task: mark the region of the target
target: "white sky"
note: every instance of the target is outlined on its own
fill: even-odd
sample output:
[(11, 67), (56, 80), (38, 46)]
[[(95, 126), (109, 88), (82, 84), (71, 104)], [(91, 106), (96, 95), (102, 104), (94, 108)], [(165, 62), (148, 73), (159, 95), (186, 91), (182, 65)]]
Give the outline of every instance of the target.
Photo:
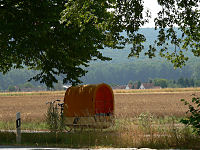
[(143, 27), (145, 28), (150, 27), (154, 27), (155, 26), (154, 23), (154, 18), (158, 15), (156, 14), (160, 11), (158, 10), (161, 10), (161, 6), (158, 5), (157, 0), (144, 0), (144, 9), (147, 10), (148, 9), (151, 13), (151, 18), (149, 19), (149, 23), (146, 23)]

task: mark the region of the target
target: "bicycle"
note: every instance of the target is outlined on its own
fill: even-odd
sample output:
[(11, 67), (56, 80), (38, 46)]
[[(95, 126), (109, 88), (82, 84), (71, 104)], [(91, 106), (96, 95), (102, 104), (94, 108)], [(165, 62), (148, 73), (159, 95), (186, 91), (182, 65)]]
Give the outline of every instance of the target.
[(62, 131), (71, 132), (69, 131), (73, 130), (65, 125), (64, 110), (64, 102), (61, 101), (63, 100), (56, 99), (58, 100), (54, 100), (50, 102), (46, 102), (46, 105), (50, 104), (49, 108), (48, 108), (46, 117), (47, 123), (49, 126), (50, 130), (55, 131)]

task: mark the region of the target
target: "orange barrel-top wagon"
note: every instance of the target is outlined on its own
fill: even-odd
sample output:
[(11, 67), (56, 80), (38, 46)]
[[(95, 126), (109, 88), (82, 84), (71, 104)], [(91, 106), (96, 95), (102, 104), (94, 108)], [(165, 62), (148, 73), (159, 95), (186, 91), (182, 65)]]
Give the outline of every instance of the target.
[(67, 89), (65, 94), (64, 101), (64, 110), (65, 124), (70, 127), (79, 127), (100, 128), (107, 128), (114, 124), (114, 96), (112, 88), (108, 85), (103, 83), (101, 84), (92, 85), (87, 85), (73, 86)]

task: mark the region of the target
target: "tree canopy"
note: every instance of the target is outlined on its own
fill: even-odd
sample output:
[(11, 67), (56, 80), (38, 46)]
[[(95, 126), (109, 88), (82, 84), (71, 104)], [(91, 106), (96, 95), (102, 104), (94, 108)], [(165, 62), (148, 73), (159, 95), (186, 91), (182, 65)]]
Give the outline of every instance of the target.
[[(144, 12), (143, 0), (100, 0), (96, 1), (92, 0), (39, 0), (34, 1), (30, 0), (25, 1), (21, 0), (16, 1), (12, 0), (0, 0), (0, 72), (6, 73), (13, 68), (22, 68), (27, 67), (30, 69), (38, 70), (41, 72), (35, 75), (32, 79), (45, 83), (48, 87), (52, 86), (54, 82), (57, 82), (56, 76), (62, 75), (64, 83), (71, 82), (73, 85), (81, 82), (79, 78), (85, 74), (89, 62), (96, 59), (105, 60), (109, 60), (110, 58), (105, 57), (97, 50), (107, 48), (105, 47), (121, 49), (127, 44), (132, 44), (130, 57), (134, 56), (138, 57), (141, 52), (144, 48), (145, 36), (138, 32), (143, 25), (148, 22), (150, 15), (149, 11)], [(157, 39), (154, 44), (149, 46), (149, 50), (145, 54), (151, 58), (155, 56), (155, 51), (160, 51), (160, 55), (172, 61), (175, 67), (179, 67), (185, 64), (188, 58), (184, 56), (184, 52), (189, 46), (196, 57), (200, 55), (200, 28), (199, 21), (200, 17), (199, 8), (199, 0), (158, 0), (158, 4), (162, 6), (162, 10), (158, 13), (158, 17), (155, 20), (155, 28), (159, 30), (159, 34)], [(175, 27), (182, 31), (182, 36), (178, 38)], [(168, 43), (175, 45), (173, 51), (167, 47)], [(159, 49), (155, 48), (159, 45)]]

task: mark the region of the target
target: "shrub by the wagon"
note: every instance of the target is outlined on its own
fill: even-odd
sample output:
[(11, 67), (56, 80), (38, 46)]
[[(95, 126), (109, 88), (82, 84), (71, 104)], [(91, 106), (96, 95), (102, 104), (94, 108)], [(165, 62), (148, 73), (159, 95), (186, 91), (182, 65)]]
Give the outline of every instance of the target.
[(60, 131), (61, 132), (65, 130), (64, 119), (63, 117), (58, 110), (59, 108), (58, 109), (57, 105), (55, 105), (52, 103), (50, 103), (47, 110), (46, 117), (46, 121), (48, 129), (52, 132), (56, 132)]
[(187, 101), (183, 99), (180, 100), (186, 103), (184, 104), (187, 105), (189, 109), (186, 113), (187, 115), (189, 112), (189, 116), (181, 120), (181, 124), (182, 123), (188, 126), (190, 125), (193, 129), (193, 132), (199, 135), (200, 135), (200, 97), (196, 97), (196, 96), (192, 98), (192, 103), (190, 103)]

